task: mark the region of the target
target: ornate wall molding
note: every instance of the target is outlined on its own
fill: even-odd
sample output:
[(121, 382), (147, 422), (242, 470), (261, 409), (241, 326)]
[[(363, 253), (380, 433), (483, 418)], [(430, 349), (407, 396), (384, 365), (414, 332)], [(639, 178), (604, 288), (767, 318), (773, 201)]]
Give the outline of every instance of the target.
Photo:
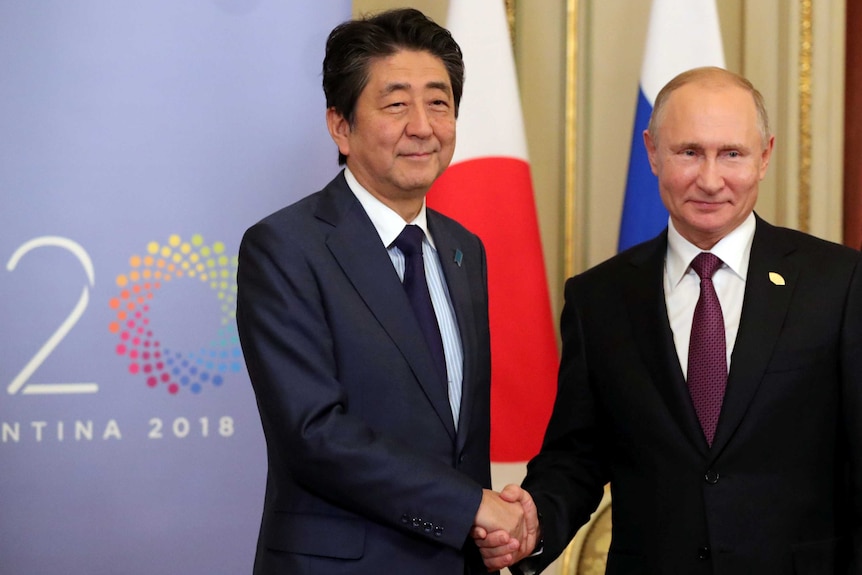
[(578, 143), (578, 80), (579, 68), (578, 64), (579, 54), (578, 32), (579, 20), (579, 0), (567, 0), (566, 43), (565, 99), (564, 202), (564, 231), (563, 235), (564, 247), (563, 252), (565, 277), (570, 277), (582, 267), (581, 245), (580, 236), (575, 231), (578, 218), (577, 200), (578, 176), (577, 165)]
[(811, 178), (812, 156), (812, 56), (813, 48), (812, 7), (812, 0), (800, 0), (799, 47), (798, 80), (799, 104), (799, 124), (798, 213), (798, 230), (808, 233), (811, 227)]

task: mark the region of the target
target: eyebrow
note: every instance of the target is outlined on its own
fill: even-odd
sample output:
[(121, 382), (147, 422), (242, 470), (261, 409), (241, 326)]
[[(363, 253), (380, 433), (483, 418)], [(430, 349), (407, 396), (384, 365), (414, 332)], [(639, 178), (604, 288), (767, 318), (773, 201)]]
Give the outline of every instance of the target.
[[(703, 144), (695, 142), (682, 142), (672, 147), (678, 150), (683, 150), (690, 149), (702, 151), (705, 147)], [(750, 149), (750, 147), (741, 143), (730, 143), (719, 146), (718, 149), (723, 151), (730, 150), (737, 150), (746, 151)]]
[[(384, 86), (380, 93), (384, 96), (401, 90), (408, 91), (412, 86), (408, 83), (393, 82)], [(430, 81), (425, 86), (426, 89), (437, 89), (442, 91), (451, 96), (451, 88), (448, 83), (441, 81)]]

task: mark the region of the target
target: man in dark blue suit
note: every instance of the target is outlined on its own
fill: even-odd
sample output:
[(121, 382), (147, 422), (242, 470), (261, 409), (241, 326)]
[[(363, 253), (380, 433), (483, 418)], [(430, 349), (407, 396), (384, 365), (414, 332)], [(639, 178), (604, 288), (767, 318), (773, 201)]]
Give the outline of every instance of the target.
[[(463, 83), (462, 53), (448, 32), (414, 10), (397, 10), (340, 25), (329, 36), (323, 70), (327, 125), (346, 169), (320, 191), (263, 219), (247, 231), (240, 246), (237, 317), (240, 337), (266, 437), (269, 464), (264, 508), (254, 570), (257, 575), (394, 574), (473, 574), (487, 571), (469, 534), (473, 524), (504, 531), (530, 548), (534, 525), (526, 525), (524, 509), (531, 501), (509, 503), (490, 490), (490, 355), (485, 251), (480, 240), (458, 223), (425, 207), (425, 193), (451, 161), (455, 143), (455, 124)], [(417, 244), (402, 243), (410, 233)]]
[[(531, 493), (541, 517), (542, 550), (516, 567), (530, 574), (544, 569), (564, 548), (597, 505), (609, 481), (613, 499), (613, 523), (607, 574), (764, 575), (862, 574), (862, 253), (796, 231), (772, 226), (753, 214), (759, 183), (766, 173), (774, 144), (761, 94), (744, 78), (719, 68), (700, 68), (678, 75), (660, 91), (644, 141), (664, 205), (671, 214), (667, 231), (567, 281), (561, 324), (563, 347), (557, 399), (541, 452), (530, 462), (523, 488)], [(497, 568), (522, 558), (522, 551), (506, 548), (506, 534), (491, 534), (481, 541), (488, 562)]]

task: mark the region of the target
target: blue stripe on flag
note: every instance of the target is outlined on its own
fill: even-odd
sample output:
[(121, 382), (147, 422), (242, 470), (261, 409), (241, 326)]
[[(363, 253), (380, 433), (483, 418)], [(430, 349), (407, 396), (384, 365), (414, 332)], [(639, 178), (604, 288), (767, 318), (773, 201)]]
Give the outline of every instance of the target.
[(652, 173), (642, 135), (643, 131), (647, 128), (652, 108), (641, 88), (638, 93), (638, 100), (632, 140), (630, 159), (618, 245), (618, 251), (622, 251), (634, 245), (652, 238), (662, 231), (667, 225), (668, 213), (661, 201), (656, 176)]

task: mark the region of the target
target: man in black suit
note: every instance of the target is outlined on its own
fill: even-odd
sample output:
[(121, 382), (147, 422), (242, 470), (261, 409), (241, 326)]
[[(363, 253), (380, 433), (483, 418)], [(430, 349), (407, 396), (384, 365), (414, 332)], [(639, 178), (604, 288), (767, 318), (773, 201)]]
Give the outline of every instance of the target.
[(521, 503), (506, 502), (490, 489), (490, 358), (485, 251), (479, 239), (454, 221), (425, 207), (425, 193), (451, 161), (455, 143), (455, 122), (463, 84), (462, 53), (448, 32), (414, 10), (397, 10), (340, 25), (329, 35), (323, 69), (327, 124), (345, 169), (320, 191), (263, 219), (246, 231), (239, 253), (237, 321), (244, 355), (255, 393), (266, 439), (269, 464), (264, 509), (254, 569), (255, 574), (461, 574), (486, 572), (469, 532), (474, 524), (503, 529), (532, 547)]
[[(607, 574), (763, 575), (862, 574), (862, 256), (856, 251), (767, 223), (753, 213), (760, 180), (765, 176), (773, 147), (762, 97), (745, 78), (718, 68), (701, 68), (682, 73), (661, 90), (644, 140), (663, 202), (671, 215), (667, 231), (567, 281), (561, 324), (563, 347), (557, 400), (541, 451), (530, 463), (522, 487), (532, 495), (541, 518), (542, 547), (514, 569), (530, 574), (544, 569), (564, 548), (597, 505), (609, 481), (613, 499), (613, 525)], [(520, 560), (524, 553), (506, 547), (507, 535), (477, 531), (487, 564), (498, 567)], [(718, 268), (712, 276), (698, 263), (711, 260)], [(705, 329), (716, 316), (720, 322), (713, 331)]]

